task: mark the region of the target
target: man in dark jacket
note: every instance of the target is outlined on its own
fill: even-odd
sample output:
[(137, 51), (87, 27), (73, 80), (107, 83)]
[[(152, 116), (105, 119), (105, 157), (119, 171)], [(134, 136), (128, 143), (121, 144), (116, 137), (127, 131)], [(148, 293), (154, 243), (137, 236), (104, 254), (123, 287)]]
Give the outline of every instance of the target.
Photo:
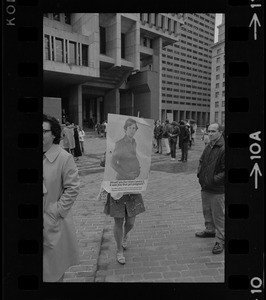
[(216, 242), (211, 253), (216, 254), (222, 253), (224, 249), (224, 206), (224, 201), (225, 163), (225, 150), (224, 139), (222, 135), (222, 129), (221, 125), (217, 123), (214, 123), (208, 126), (208, 133), (210, 142), (204, 150), (201, 156), (197, 174), (202, 189), (201, 193), (203, 212), (206, 227), (204, 231), (195, 233), (196, 237), (205, 238), (216, 237)]
[(154, 128), (154, 138), (156, 139), (157, 145), (157, 151), (155, 153), (163, 154), (162, 153), (162, 142), (163, 130), (163, 126), (161, 124), (160, 120), (157, 120)]
[(171, 157), (171, 160), (175, 160), (176, 156), (176, 146), (179, 134), (180, 134), (180, 131), (178, 125), (176, 121), (173, 121), (171, 124), (171, 125), (168, 136), (169, 136), (169, 141)]
[(181, 157), (182, 158), (177, 161), (187, 162), (188, 151), (189, 139), (190, 135), (189, 133), (189, 129), (187, 125), (186, 126), (184, 121), (180, 121), (180, 126), (179, 124), (180, 131), (179, 140), (179, 144), (181, 148), (181, 153), (182, 153)]

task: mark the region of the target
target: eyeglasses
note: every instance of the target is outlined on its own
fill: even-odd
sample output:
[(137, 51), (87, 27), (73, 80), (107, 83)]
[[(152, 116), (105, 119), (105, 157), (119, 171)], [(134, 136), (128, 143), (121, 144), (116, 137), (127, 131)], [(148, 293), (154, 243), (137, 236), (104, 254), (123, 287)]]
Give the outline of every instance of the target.
[(43, 129), (43, 134), (47, 133), (48, 132), (52, 130), (47, 130)]

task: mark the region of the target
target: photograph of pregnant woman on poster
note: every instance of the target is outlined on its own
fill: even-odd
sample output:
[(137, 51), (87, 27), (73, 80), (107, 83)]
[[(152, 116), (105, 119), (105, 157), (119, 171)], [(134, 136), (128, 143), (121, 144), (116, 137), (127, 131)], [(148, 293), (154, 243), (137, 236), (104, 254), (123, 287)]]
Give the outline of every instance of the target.
[(152, 142), (153, 128), (152, 130), (153, 120), (114, 114), (108, 114), (107, 141), (107, 145), (105, 158), (106, 159), (103, 184), (107, 192), (140, 192), (146, 190), (150, 168), (152, 147), (151, 148)]
[(116, 180), (133, 180), (137, 178), (140, 174), (140, 165), (139, 161), (137, 157), (136, 148), (137, 146), (134, 137), (135, 134), (138, 129), (137, 123), (133, 118), (128, 118), (125, 123), (124, 128), (125, 132), (125, 136), (123, 138), (116, 142), (111, 161), (111, 166), (117, 173)]

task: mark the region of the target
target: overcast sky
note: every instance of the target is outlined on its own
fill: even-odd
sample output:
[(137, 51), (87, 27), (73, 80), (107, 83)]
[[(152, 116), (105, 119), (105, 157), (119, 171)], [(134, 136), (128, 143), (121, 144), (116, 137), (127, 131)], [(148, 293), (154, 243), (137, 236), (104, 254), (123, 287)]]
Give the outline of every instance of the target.
[(218, 31), (217, 26), (221, 24), (222, 20), (222, 14), (216, 14), (215, 25), (215, 37), (214, 42), (216, 43), (218, 40)]

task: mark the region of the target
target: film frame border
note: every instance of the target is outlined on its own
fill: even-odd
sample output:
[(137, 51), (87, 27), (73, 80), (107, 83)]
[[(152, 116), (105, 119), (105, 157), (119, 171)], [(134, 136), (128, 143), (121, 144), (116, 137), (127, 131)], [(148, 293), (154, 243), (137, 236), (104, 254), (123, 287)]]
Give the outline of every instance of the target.
[[(25, 295), (28, 299), (49, 291), (71, 292), (73, 288), (81, 288), (80, 284), (53, 286), (42, 282), (42, 270), (37, 266), (42, 266), (42, 204), (36, 205), (36, 199), (40, 197), (42, 164), (40, 160), (42, 151), (38, 146), (41, 140), (42, 90), (42, 50), (42, 14), (51, 7), (51, 11), (64, 10), (71, 11), (71, 6), (60, 1), (43, 3), (33, 0), (5, 1), (5, 18), (10, 25), (4, 24), (5, 43), (4, 48), (6, 54), (17, 59), (5, 63), (5, 88), (4, 111), (8, 116), (4, 117), (3, 128), (5, 135), (4, 145), (5, 207), (6, 216), (4, 225), (13, 238), (5, 238), (8, 247), (10, 262), (6, 262), (5, 285), (19, 295)], [(259, 227), (263, 238), (263, 226), (257, 226), (251, 223), (263, 207), (262, 199), (264, 193), (260, 177), (257, 178), (260, 188), (254, 189), (254, 179), (250, 176), (255, 161), (261, 169), (263, 158), (261, 152), (265, 143), (262, 138), (263, 126), (263, 63), (257, 60), (258, 49), (263, 49), (263, 27), (258, 28), (257, 41), (252, 40), (252, 29), (247, 27), (256, 7), (251, 7), (252, 2), (259, 4), (259, 1), (244, 1), (234, 0), (216, 7), (213, 11), (225, 14), (226, 42), (226, 119), (227, 155), (226, 162), (227, 178), (226, 195), (230, 194), (226, 201), (227, 215), (226, 224), (227, 242), (225, 262), (225, 280), (224, 287), (220, 284), (212, 283), (210, 289), (227, 297), (246, 299), (262, 299), (263, 271), (252, 268), (262, 260), (262, 241), (256, 237), (250, 228)], [(164, 285), (165, 296), (182, 293), (188, 297), (193, 294), (186, 289), (193, 285), (194, 293), (198, 292), (207, 299), (210, 295), (203, 292), (204, 284), (199, 283), (179, 284), (175, 287), (171, 284)], [(239, 99), (244, 99), (246, 109), (242, 111), (237, 108), (241, 103)], [(262, 78), (252, 81), (252, 77), (258, 74), (259, 69)], [(150, 289), (146, 284), (147, 292), (154, 292), (155, 287), (152, 283)], [(200, 12), (204, 6), (201, 1), (201, 8), (193, 8), (193, 12)], [(263, 26), (262, 9), (257, 14)], [(90, 290), (99, 292), (98, 286), (89, 286)], [(258, 217), (257, 225), (263, 225), (263, 219)], [(107, 290), (112, 291), (114, 287), (107, 286)], [(143, 286), (136, 283), (137, 290)], [(239, 33), (245, 38), (239, 40)], [(259, 156), (258, 161), (251, 156)], [(13, 178), (12, 186), (8, 180)], [(241, 199), (241, 201), (231, 200), (231, 195), (233, 199)], [(18, 89), (13, 87), (16, 82)], [(12, 122), (10, 116), (14, 114)], [(239, 70), (243, 71), (244, 77)]]

